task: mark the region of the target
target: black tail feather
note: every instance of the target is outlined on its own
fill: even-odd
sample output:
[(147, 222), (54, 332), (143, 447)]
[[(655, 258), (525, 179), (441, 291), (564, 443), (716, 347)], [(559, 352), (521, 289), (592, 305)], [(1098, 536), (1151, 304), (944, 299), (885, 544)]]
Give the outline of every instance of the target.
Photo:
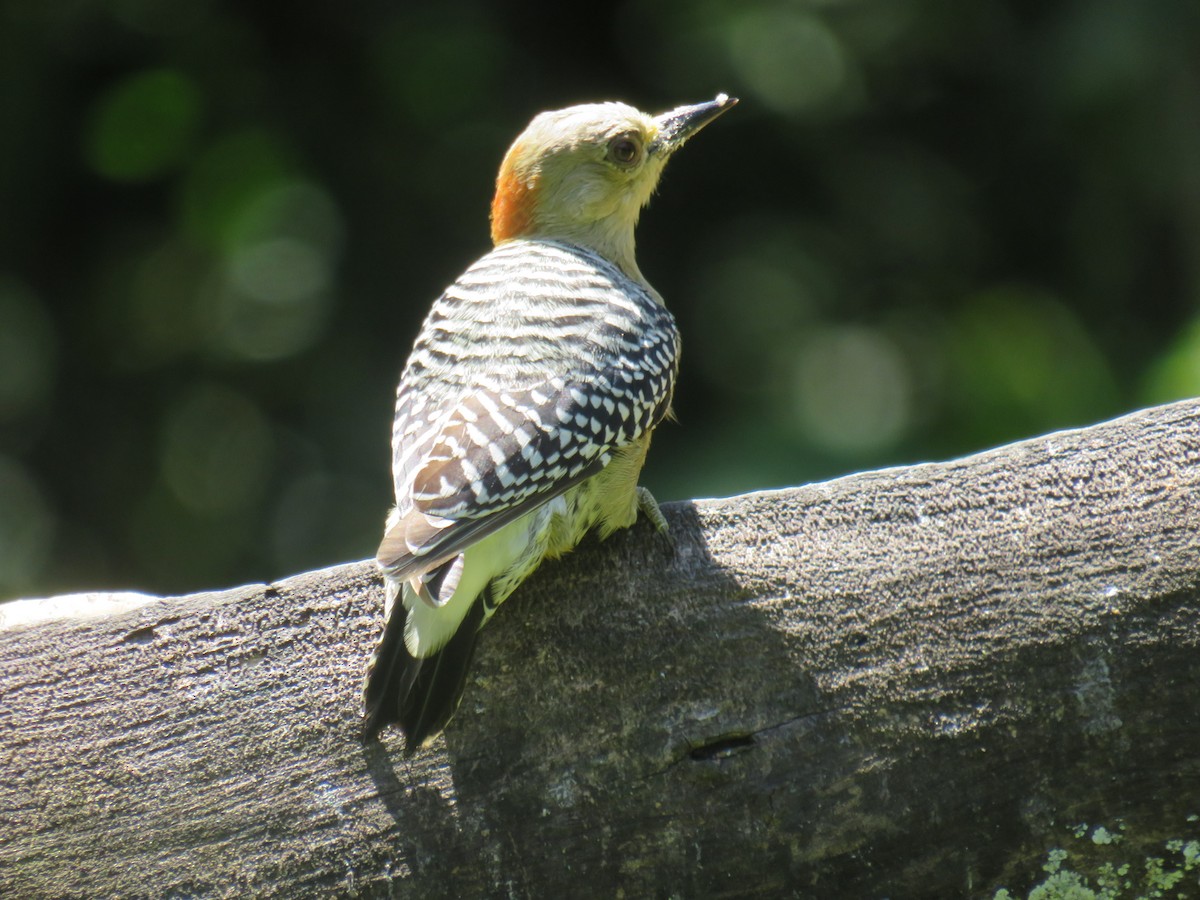
[(419, 671), (422, 661), (411, 656), (406, 649), (403, 638), (407, 615), (407, 611), (397, 596), (386, 621), (384, 633), (368, 667), (364, 692), (364, 722), (361, 736), (364, 742), (373, 741), (387, 724), (397, 720), (401, 701)]
[(485, 618), (487, 589), (475, 601), (460, 626), (444, 647), (429, 657), (422, 659), (415, 658), (408, 652), (403, 639), (406, 611), (399, 600), (394, 604), (372, 667), (368, 671), (367, 682), (364, 694), (365, 718), (362, 736), (364, 741), (371, 741), (389, 723), (398, 723), (406, 735), (405, 753), (411, 754), (443, 730), (459, 705), (480, 629)]

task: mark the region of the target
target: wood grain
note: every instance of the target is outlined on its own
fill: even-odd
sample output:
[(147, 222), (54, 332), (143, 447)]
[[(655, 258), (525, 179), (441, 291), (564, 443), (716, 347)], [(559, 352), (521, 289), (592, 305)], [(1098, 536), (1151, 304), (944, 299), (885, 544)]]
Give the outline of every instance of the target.
[(643, 524), (545, 567), (507, 603), (483, 634), (464, 704), (443, 741), (408, 761), (395, 734), (365, 748), (356, 740), (362, 672), (381, 625), (381, 586), (370, 563), (352, 563), (267, 585), (176, 598), (112, 597), (18, 601), (0, 609), (0, 897), (344, 896), (911, 897), (988, 896), (999, 885), (1025, 889), (1068, 825), (1120, 817), (1148, 847), (1200, 809), (1200, 401), (1189, 401), (947, 462), (874, 472), (795, 489), (665, 506), (672, 542)]

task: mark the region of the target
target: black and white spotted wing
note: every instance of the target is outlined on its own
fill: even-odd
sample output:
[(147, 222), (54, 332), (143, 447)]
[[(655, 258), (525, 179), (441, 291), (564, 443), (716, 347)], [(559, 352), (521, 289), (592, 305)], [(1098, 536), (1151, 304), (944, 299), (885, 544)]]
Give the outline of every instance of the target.
[(677, 371), (679, 342), (673, 317), (649, 290), (591, 251), (556, 241), (514, 241), (501, 246), (475, 264), (435, 302), (410, 357), (399, 387), (393, 442), (399, 530), (391, 529), (380, 549), (380, 562), (396, 575), (438, 562), (605, 467), (613, 451), (634, 442), (667, 413)]

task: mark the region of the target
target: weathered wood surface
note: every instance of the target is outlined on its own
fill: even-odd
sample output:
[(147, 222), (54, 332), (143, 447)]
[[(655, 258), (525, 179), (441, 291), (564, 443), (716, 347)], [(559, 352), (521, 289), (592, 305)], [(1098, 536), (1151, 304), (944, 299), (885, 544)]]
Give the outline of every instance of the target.
[(356, 740), (362, 670), (381, 624), (379, 580), (366, 562), (305, 574), (280, 583), (185, 597), (23, 601), (0, 608), (0, 897), (387, 895), (417, 897), (729, 896), (898, 897), (988, 896), (999, 883), (1020, 889), (1070, 824), (1119, 817), (1150, 840), (1200, 811), (1200, 408), (1194, 400), (944, 463), (869, 473), (809, 487), (668, 506), (674, 545), (642, 525), (549, 566), (513, 597), (484, 633), (464, 704), (443, 742), (407, 761), (394, 734), (366, 749)]

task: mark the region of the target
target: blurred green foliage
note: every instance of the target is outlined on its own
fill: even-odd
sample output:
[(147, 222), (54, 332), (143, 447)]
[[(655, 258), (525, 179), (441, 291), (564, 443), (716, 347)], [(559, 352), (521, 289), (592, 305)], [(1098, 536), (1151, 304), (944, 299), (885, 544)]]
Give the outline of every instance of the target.
[(0, 597), (118, 586), (178, 592), (264, 579), (372, 554), (388, 502), (392, 389), (420, 320), (439, 289), (488, 247), (486, 216), (494, 171), (509, 142), (536, 111), (596, 99), (624, 99), (654, 112), (728, 91), (744, 101), (674, 161), (640, 231), (641, 266), (677, 313), (686, 341), (676, 424), (661, 429), (644, 479), (661, 499), (722, 494), (819, 479), (871, 466), (941, 458), (1200, 392), (1200, 6), (1190, 0), (1048, 2), (635, 0), (578, 13), (453, 1), (413, 12), (400, 4), (166, 4), (153, 0), (85, 0), (0, 6)]

